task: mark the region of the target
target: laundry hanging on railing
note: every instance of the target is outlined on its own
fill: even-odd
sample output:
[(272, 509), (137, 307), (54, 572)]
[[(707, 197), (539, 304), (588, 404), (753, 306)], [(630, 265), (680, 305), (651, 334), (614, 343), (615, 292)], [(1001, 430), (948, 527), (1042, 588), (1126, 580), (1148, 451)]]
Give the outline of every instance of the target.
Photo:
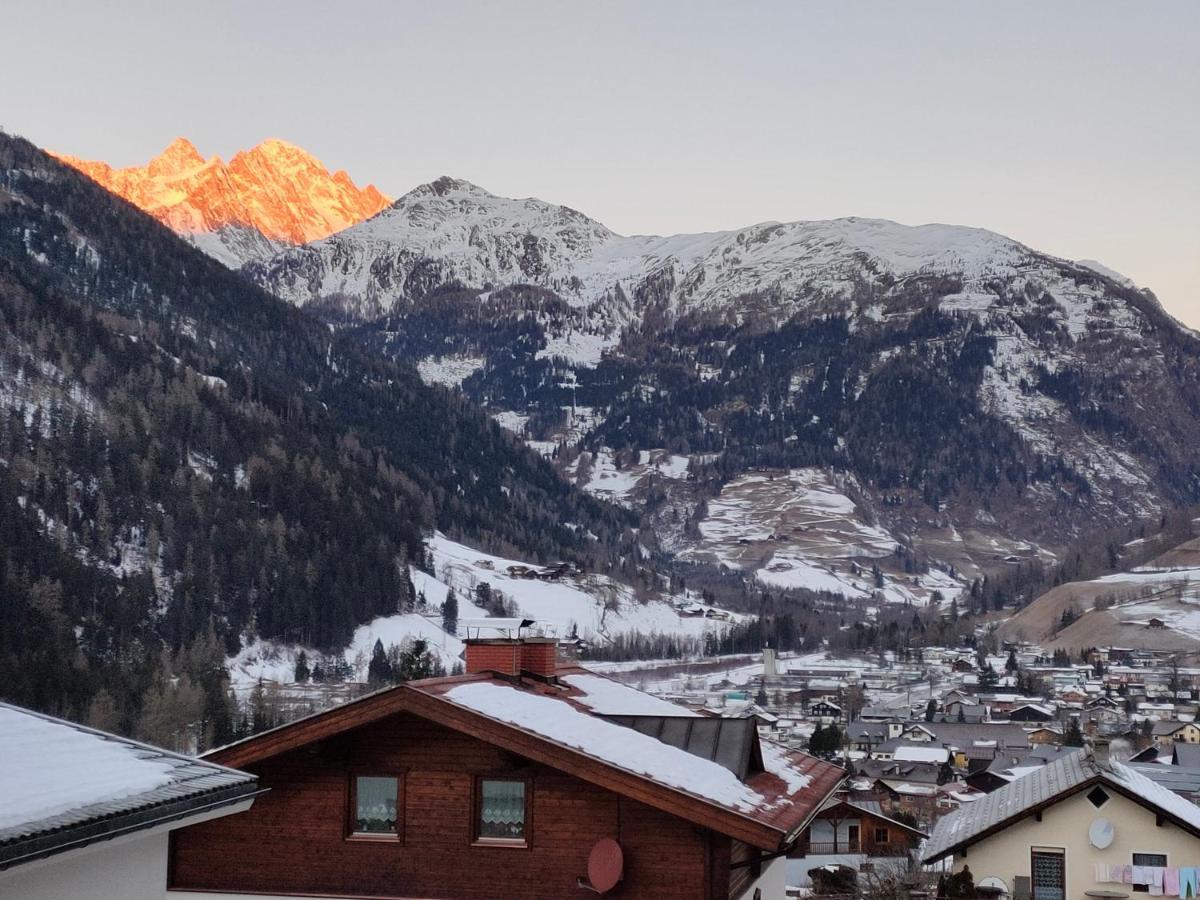
[(1145, 887), (1150, 896), (1178, 897), (1182, 900), (1200, 900), (1200, 867), (1167, 867), (1096, 863), (1095, 868), (1095, 880), (1099, 883), (1115, 883)]

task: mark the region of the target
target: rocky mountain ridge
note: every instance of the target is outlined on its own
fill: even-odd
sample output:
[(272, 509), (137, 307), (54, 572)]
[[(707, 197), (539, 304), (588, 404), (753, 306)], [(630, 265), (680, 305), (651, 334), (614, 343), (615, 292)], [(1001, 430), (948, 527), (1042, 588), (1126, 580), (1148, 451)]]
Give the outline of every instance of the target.
[(179, 137), (146, 165), (115, 169), (106, 163), (61, 154), (57, 157), (151, 215), (230, 267), (272, 255), (287, 247), (317, 240), (368, 218), (392, 202), (372, 185), (360, 189), (345, 171), (329, 172), (320, 161), (295, 145), (276, 139), (266, 140), (247, 151), (239, 151), (226, 163), (216, 156), (205, 159), (190, 141)]

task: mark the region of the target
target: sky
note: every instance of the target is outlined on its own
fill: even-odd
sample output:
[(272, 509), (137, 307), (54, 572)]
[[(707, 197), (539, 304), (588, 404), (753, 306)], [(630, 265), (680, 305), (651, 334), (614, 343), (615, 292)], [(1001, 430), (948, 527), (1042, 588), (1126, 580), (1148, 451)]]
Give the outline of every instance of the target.
[(721, 230), (762, 222), (869, 215), (910, 224), (941, 222), (987, 227), (1055, 256), (1098, 260), (1152, 289), (1175, 317), (1200, 328), (1200, 0), (907, 2), (527, 2), (202, 2), (89, 2), (24, 3), (19, 15), (5, 17), (0, 84), (0, 125), (49, 149), (124, 165), (143, 163), (180, 134), (223, 159), (268, 137), (284, 138), (394, 196), (444, 174), (468, 179), (499, 195), (538, 197), (577, 208), (623, 234)]

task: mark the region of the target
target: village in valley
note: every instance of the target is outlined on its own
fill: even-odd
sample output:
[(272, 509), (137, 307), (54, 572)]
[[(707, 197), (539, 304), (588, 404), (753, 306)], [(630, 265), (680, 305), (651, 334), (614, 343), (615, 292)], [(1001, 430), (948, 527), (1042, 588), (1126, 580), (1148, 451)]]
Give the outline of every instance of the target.
[[(461, 619), (464, 672), (365, 692), (352, 686), (324, 695), (327, 708), (192, 758), (126, 741), (12, 706), (0, 706), (5, 755), (30, 771), (34, 742), (56, 746), (50, 757), (73, 773), (94, 763), (103, 778), (65, 778), (49, 806), (43, 783), (0, 814), (0, 882), (35, 898), (103, 873), (153, 885), (166, 865), (169, 898), (290, 895), (315, 885), (328, 897), (374, 895), (387, 876), (461, 896), (482, 896), (495, 875), (484, 868), (429, 869), (428, 858), (458, 858), (461, 839), (485, 860), (521, 847), (533, 852), (504, 863), (505, 896), (569, 896), (580, 890), (624, 896), (704, 897), (1039, 898), (1047, 886), (1071, 884), (1080, 896), (1112, 898), (1143, 890), (1174, 897), (1200, 854), (1200, 672), (1169, 652), (1097, 647), (1080, 659), (1019, 643), (990, 654), (971, 648), (922, 647), (907, 659), (774, 651), (697, 659), (579, 664), (579, 641), (562, 640), (531, 618)], [(68, 851), (79, 842), (92, 848), (85, 868)], [(355, 859), (376, 860), (383, 869), (347, 865)]]

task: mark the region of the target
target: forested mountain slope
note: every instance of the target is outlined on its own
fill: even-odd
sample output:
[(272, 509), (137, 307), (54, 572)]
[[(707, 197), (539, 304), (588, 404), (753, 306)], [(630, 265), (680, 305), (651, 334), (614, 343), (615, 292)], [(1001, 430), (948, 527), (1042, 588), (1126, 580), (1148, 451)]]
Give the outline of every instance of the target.
[(176, 237), (165, 227), (21, 139), (0, 135), (0, 668), (4, 698), (81, 718), (93, 707), (92, 721), (129, 729), (182, 683), (203, 691), (214, 723), (224, 699), (219, 662), (251, 634), (329, 648), (344, 645), (358, 622), (399, 609), (412, 597), (407, 564), (423, 558), (423, 535), (435, 528), (480, 546), (538, 561), (565, 559), (614, 574), (634, 564), (623, 536), (632, 518), (566, 485), (549, 466), (461, 398), (423, 384), (410, 368), (387, 361), (257, 288)]

